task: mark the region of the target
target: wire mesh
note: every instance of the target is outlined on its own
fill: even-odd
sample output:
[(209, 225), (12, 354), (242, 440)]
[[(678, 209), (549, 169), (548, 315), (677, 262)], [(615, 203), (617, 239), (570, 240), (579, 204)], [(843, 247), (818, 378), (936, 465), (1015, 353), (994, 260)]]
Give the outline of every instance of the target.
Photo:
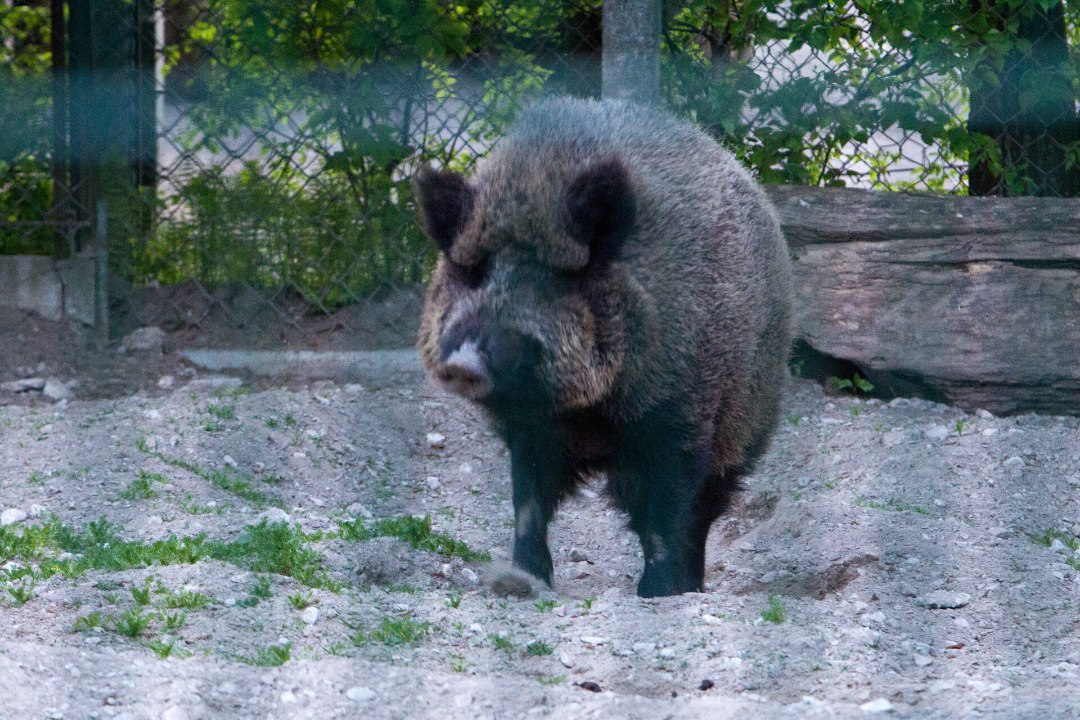
[[(106, 198), (110, 208), (110, 263), (129, 288), (157, 285), (192, 289), (205, 306), (221, 305), (239, 323), (251, 321), (227, 302), (241, 294), (290, 324), (424, 281), (435, 253), (415, 225), (409, 178), (423, 162), (468, 171), (489, 151), (522, 104), (542, 94), (600, 95), (601, 3), (597, 1), (499, 3), (488, 0), (411, 2), (352, 0), (97, 0), (68, 4), (9, 0), (0, 9), (4, 59), (0, 95), (10, 110), (0, 118), (0, 253), (77, 252), (96, 200)], [(1080, 195), (1080, 4), (1006, 0), (966, 0), (938, 4), (780, 0), (692, 0), (664, 3), (662, 102), (672, 111), (690, 117), (720, 139), (766, 182), (979, 194)], [(60, 46), (56, 44), (56, 7), (67, 8)]]

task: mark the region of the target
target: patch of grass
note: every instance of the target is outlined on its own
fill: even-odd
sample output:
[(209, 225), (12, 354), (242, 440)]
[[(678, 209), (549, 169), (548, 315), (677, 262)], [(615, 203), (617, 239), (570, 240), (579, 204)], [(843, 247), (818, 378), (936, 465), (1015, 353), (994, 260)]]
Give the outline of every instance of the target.
[(234, 405), (218, 404), (209, 404), (206, 411), (212, 416), (220, 420), (235, 419), (236, 415)]
[(566, 675), (541, 675), (536, 678), (538, 683), (545, 686), (556, 686), (565, 684), (566, 680)]
[(136, 442), (137, 449), (171, 466), (186, 470), (194, 474), (198, 477), (225, 491), (235, 495), (249, 502), (258, 509), (263, 509), (269, 505), (280, 507), (280, 501), (269, 497), (254, 488), (250, 476), (228, 467), (222, 470), (210, 471), (182, 458), (168, 455), (159, 451), (150, 449), (145, 438), (139, 438)]
[(1080, 557), (1076, 554), (1080, 546), (1080, 540), (1070, 533), (1052, 529), (1038, 535), (1032, 534), (1028, 534), (1029, 539), (1034, 543), (1050, 548), (1056, 539), (1061, 542), (1072, 552), (1065, 561), (1070, 567), (1080, 571)]
[(407, 646), (414, 647), (418, 645), (431, 634), (431, 623), (418, 621), (408, 618), (393, 618), (385, 617), (381, 621), (379, 626), (369, 632), (367, 636), (369, 640), (392, 646)]
[(499, 634), (493, 633), (488, 636), (488, 638), (496, 649), (509, 652), (513, 652), (515, 648), (515, 645), (512, 639), (509, 635)]
[(385, 588), (387, 592), (398, 592), (408, 594), (415, 594), (419, 593), (423, 590), (418, 586), (406, 583), (398, 583), (389, 585)]
[(148, 645), (160, 659), (167, 659), (173, 652), (175, 645), (175, 640), (154, 639), (150, 641)]
[(467, 561), (490, 561), (490, 555), (472, 550), (463, 542), (442, 533), (434, 532), (431, 527), (430, 517), (426, 516), (420, 518), (409, 516), (403, 516), (395, 518), (385, 518), (375, 521), (369, 525), (362, 517), (339, 522), (339, 536), (343, 539), (353, 541), (364, 541), (377, 537), (390, 536), (403, 540), (415, 549), (427, 550), (448, 557), (458, 556)]
[(151, 618), (140, 611), (134, 610), (128, 610), (115, 619), (115, 628), (118, 633), (127, 637), (134, 638), (142, 636), (149, 627)]
[(147, 582), (142, 588), (136, 587), (132, 587), (130, 591), (134, 600), (137, 605), (142, 606), (149, 605), (151, 598), (151, 593), (150, 582), (148, 579)]
[(924, 507), (904, 502), (895, 498), (890, 498), (883, 502), (870, 500), (863, 497), (856, 498), (856, 505), (859, 507), (890, 511), (903, 512), (909, 512), (932, 518), (937, 518), (937, 515)]
[(463, 598), (463, 595), (459, 593), (451, 593), (447, 598), (445, 602), (447, 606), (453, 609), (458, 609), (460, 605)]
[(557, 606), (557, 601), (550, 599), (540, 599), (534, 602), (534, 606), (537, 612), (544, 613), (550, 612)]
[(219, 559), (224, 559), (247, 568), (255, 572), (271, 572), (291, 577), (308, 586), (336, 589), (336, 585), (329, 580), (323, 568), (323, 558), (318, 552), (306, 546), (308, 539), (298, 525), (290, 527), (286, 522), (269, 523), (264, 519), (257, 525), (248, 525), (242, 537), (227, 546)]
[(28, 480), (30, 484), (37, 485), (44, 485), (47, 479), (46, 475), (40, 471), (36, 470), (30, 472)]
[(210, 603), (212, 599), (208, 596), (200, 593), (187, 590), (182, 588), (176, 593), (171, 592), (167, 594), (164, 601), (165, 607), (172, 609), (187, 609), (192, 610), (205, 609)]
[(842, 392), (849, 391), (854, 394), (861, 392), (865, 394), (871, 392), (875, 386), (856, 372), (851, 379), (847, 379), (831, 376), (827, 378), (825, 383), (827, 391), (833, 394), (838, 394)]
[(535, 640), (527, 644), (526, 649), (526, 654), (530, 656), (545, 656), (553, 654), (553, 647), (549, 645), (545, 642), (540, 640)]
[(781, 599), (771, 594), (768, 598), (768, 608), (761, 612), (761, 619), (767, 622), (781, 624), (785, 622), (787, 618), (787, 611)]
[(301, 611), (315, 604), (315, 600), (311, 595), (298, 592), (287, 596), (287, 600), (294, 609)]
[(166, 478), (160, 474), (147, 472), (146, 470), (139, 469), (137, 478), (134, 480), (120, 493), (120, 497), (131, 500), (144, 499), (151, 499), (157, 497), (158, 493), (153, 488), (154, 482), (167, 482)]
[(180, 611), (172, 613), (160, 613), (161, 618), (165, 624), (166, 628), (172, 631), (180, 630), (186, 623), (186, 613)]
[(32, 577), (25, 577), (20, 580), (18, 585), (12, 584), (7, 587), (7, 591), (18, 607), (24, 605), (35, 596), (33, 591), (34, 585), (34, 581)]
[(282, 665), (289, 661), (291, 657), (291, 642), (286, 642), (285, 644), (273, 645), (261, 649), (256, 657), (252, 658), (246, 656), (238, 655), (236, 659), (245, 664), (261, 667), (277, 667)]
[(589, 597), (583, 598), (580, 604), (581, 609), (584, 614), (591, 612), (592, 606), (596, 598), (591, 596)]
[(250, 591), (251, 595), (260, 599), (270, 599), (272, 595), (271, 588), (271, 583), (269, 578), (265, 576), (260, 576), (257, 579), (255, 584)]
[(103, 617), (100, 611), (92, 611), (86, 615), (77, 617), (73, 624), (73, 632), (87, 632), (99, 628), (104, 629), (104, 622)]

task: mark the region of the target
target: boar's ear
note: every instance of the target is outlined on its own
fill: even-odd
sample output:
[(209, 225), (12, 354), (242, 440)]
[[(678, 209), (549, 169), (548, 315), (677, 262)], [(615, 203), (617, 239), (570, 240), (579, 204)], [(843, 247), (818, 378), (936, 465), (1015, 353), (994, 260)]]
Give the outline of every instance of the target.
[(421, 227), (443, 252), (448, 251), (454, 240), (464, 227), (472, 210), (473, 200), (473, 190), (462, 176), (450, 170), (436, 171), (425, 165), (417, 174), (412, 182), (418, 208)]
[(565, 196), (568, 232), (576, 240), (590, 248), (590, 264), (604, 264), (617, 257), (623, 241), (630, 232), (635, 222), (636, 203), (629, 177), (623, 164), (617, 159), (607, 159), (584, 171), (568, 186)]

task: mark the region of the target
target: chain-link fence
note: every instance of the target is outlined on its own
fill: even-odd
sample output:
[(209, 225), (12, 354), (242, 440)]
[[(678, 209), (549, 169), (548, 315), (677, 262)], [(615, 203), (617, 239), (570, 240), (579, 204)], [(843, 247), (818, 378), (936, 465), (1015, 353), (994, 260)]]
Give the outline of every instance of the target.
[[(422, 282), (434, 252), (415, 227), (409, 179), (425, 161), (467, 170), (492, 146), (523, 102), (545, 92), (597, 96), (600, 89), (601, 7), (600, 1), (511, 3), (378, 0), (84, 0), (7, 0), (0, 8), (6, 66), (0, 91), (9, 110), (0, 119), (0, 241), (3, 253), (72, 253), (84, 248), (99, 200), (108, 208), (109, 263), (115, 277), (113, 314), (122, 317), (147, 286), (174, 289), (154, 318), (137, 309), (119, 326), (164, 320), (192, 324), (216, 308), (248, 327), (261, 312), (291, 327)], [(693, 0), (664, 5), (663, 103), (714, 133), (766, 182), (984, 194), (1080, 195), (1080, 3), (986, 0), (922, 3)], [(284, 339), (261, 333), (260, 344)]]

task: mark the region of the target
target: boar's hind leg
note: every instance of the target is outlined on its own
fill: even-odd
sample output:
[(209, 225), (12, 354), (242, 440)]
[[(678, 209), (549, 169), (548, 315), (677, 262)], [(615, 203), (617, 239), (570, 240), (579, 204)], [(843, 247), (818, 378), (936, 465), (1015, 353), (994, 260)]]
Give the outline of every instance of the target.
[(513, 564), (545, 582), (551, 587), (553, 583), (553, 564), (547, 541), (547, 526), (560, 500), (574, 486), (564, 454), (557, 445), (531, 433), (532, 437), (520, 437), (510, 441), (511, 467), (515, 521), (515, 535), (513, 555)]
[(645, 566), (637, 591), (642, 598), (702, 591), (704, 578), (705, 544), (709, 528), (716, 514), (700, 506), (704, 488), (710, 483), (704, 451), (687, 450), (681, 433), (660, 428), (652, 424), (646, 433), (635, 433), (627, 439), (618, 468), (609, 474), (615, 499), (630, 515), (630, 526), (639, 536), (645, 558)]

